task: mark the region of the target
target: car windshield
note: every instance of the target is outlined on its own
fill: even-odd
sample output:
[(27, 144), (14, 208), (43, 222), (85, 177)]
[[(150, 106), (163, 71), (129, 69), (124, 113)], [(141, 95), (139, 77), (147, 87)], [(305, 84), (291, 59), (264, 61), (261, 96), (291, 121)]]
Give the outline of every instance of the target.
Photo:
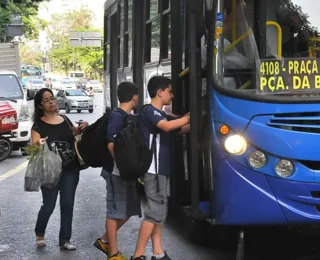
[(31, 83), (34, 84), (43, 84), (43, 81), (41, 80), (32, 80)]
[[(306, 98), (320, 96), (320, 59), (320, 50), (319, 46), (320, 40), (320, 21), (318, 11), (320, 7), (320, 1), (304, 0), (273, 0), (263, 1), (222, 0), (223, 6), (217, 13), (216, 33), (215, 37), (219, 40), (214, 42), (213, 71), (214, 78), (218, 86), (239, 93), (263, 96), (267, 98), (279, 98), (280, 95), (286, 99)], [(205, 35), (202, 39), (202, 47), (204, 51), (206, 44)], [(206, 68), (206, 59), (202, 58), (202, 67)], [(207, 57), (204, 52), (203, 57)]]
[(64, 80), (60, 83), (65, 84), (71, 84), (71, 81), (69, 80)]
[(93, 84), (99, 84), (101, 83), (97, 80), (91, 80), (90, 83)]
[(16, 76), (12, 75), (0, 75), (0, 96), (3, 97), (11, 99), (22, 99), (23, 97), (23, 93), (18, 80)]
[(66, 96), (87, 96), (87, 95), (84, 91), (78, 90), (68, 90), (70, 91), (66, 91)]

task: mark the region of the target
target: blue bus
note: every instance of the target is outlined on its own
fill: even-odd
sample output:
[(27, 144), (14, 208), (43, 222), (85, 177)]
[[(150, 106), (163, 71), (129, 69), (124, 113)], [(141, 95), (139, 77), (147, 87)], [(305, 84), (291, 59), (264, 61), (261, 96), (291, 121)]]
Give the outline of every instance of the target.
[(173, 153), (173, 175), (171, 181), (171, 214), (183, 213), (192, 219), (191, 224), (201, 220), (214, 226), (233, 226), (315, 224), (320, 222), (320, 146), (318, 142), (320, 130), (320, 88), (319, 59), (320, 42), (317, 13), (320, 2), (307, 0), (135, 0), (110, 0), (105, 3), (104, 30), (105, 105), (117, 106), (116, 85), (122, 81), (132, 81), (141, 86), (140, 93), (141, 105), (150, 101), (146, 88), (147, 81), (154, 75), (165, 75), (172, 79), (175, 98), (170, 109), (175, 114), (191, 113), (191, 132), (186, 136), (176, 136), (172, 145)]

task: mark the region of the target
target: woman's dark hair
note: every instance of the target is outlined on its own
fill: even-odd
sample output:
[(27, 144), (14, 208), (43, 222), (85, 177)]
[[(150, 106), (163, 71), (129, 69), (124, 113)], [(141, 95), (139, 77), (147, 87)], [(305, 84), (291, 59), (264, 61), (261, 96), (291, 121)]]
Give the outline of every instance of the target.
[(50, 92), (54, 97), (54, 95), (51, 89), (47, 88), (41, 88), (36, 94), (34, 98), (34, 108), (33, 121), (36, 122), (38, 121), (44, 116), (43, 109), (41, 109), (42, 97), (45, 92)]

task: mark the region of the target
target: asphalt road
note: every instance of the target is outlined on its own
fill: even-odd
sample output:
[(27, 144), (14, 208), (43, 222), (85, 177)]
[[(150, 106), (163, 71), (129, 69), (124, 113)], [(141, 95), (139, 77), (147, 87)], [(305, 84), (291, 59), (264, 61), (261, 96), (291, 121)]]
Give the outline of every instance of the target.
[[(105, 200), (106, 190), (104, 181), (100, 176), (100, 169), (94, 169), (90, 168), (81, 172), (81, 179), (77, 190), (74, 213), (73, 236), (73, 241), (77, 247), (77, 251), (71, 252), (60, 251), (58, 247), (58, 236), (60, 221), (58, 204), (49, 222), (46, 237), (48, 246), (42, 250), (36, 249), (35, 242), (34, 227), (38, 211), (41, 205), (41, 193), (24, 192), (23, 187), (24, 175), (27, 162), (19, 151), (13, 153), (8, 159), (0, 163), (0, 259), (9, 260), (41, 260), (64, 259), (68, 260), (77, 259), (89, 260), (106, 259), (104, 255), (93, 247), (92, 242), (104, 232), (104, 225), (106, 206)], [(163, 233), (164, 247), (172, 259), (201, 260), (225, 259), (222, 254), (212, 249), (196, 246), (184, 239), (179, 231), (171, 226), (166, 226)], [(119, 231), (119, 247), (125, 256), (129, 256), (133, 253), (141, 219), (133, 218)], [(95, 103), (94, 113), (83, 112), (79, 115), (76, 111), (68, 115), (72, 121), (84, 120), (91, 123), (101, 116), (103, 107), (102, 93), (95, 96)], [(151, 257), (151, 244), (149, 243), (147, 248), (148, 256)], [(28, 101), (31, 109), (32, 109), (32, 101)]]
[[(104, 232), (104, 223), (106, 211), (106, 205), (105, 201), (106, 191), (104, 180), (100, 176), (100, 169), (90, 168), (81, 172), (81, 177), (77, 191), (75, 205), (73, 231), (73, 241), (77, 247), (77, 251), (71, 252), (60, 251), (58, 247), (58, 235), (60, 222), (58, 202), (55, 211), (50, 220), (46, 235), (47, 247), (41, 250), (36, 249), (35, 242), (34, 227), (38, 211), (41, 205), (41, 194), (24, 192), (23, 187), (24, 175), (27, 164), (26, 158), (21, 155), (20, 151), (12, 153), (8, 159), (0, 163), (0, 260), (51, 260), (60, 259), (71, 260), (75, 259), (86, 260), (107, 259), (104, 255), (93, 247), (92, 243)], [(320, 259), (319, 231), (313, 227), (313, 235), (307, 235), (295, 232), (288, 232), (283, 228), (268, 227), (263, 229), (255, 227), (245, 229), (245, 258), (240, 260), (257, 260), (272, 259), (293, 260)], [(236, 259), (234, 253), (224, 253), (211, 247), (197, 246), (193, 244), (187, 239), (183, 237), (184, 232), (174, 225), (165, 225), (163, 233), (163, 246), (173, 260), (183, 259), (188, 260), (229, 260)], [(123, 254), (129, 257), (134, 250), (141, 219), (133, 218), (119, 231), (119, 247)], [(81, 119), (92, 123), (103, 114), (103, 99), (102, 94), (96, 94), (94, 102), (94, 113), (83, 112), (79, 114), (75, 111), (67, 115), (74, 122)], [(150, 260), (152, 247), (150, 242), (147, 248), (147, 254)], [(31, 113), (33, 102), (29, 101)]]

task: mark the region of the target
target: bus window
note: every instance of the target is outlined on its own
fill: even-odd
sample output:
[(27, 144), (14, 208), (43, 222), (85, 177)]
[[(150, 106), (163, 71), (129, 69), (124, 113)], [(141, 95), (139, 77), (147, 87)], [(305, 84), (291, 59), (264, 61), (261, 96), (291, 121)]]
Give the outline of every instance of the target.
[(159, 4), (158, 0), (147, 0), (146, 17), (146, 34), (145, 41), (146, 39), (145, 48), (145, 61), (146, 63), (155, 62), (159, 62), (160, 56), (160, 23)]
[[(319, 37), (318, 30), (319, 21), (318, 20), (317, 7), (320, 7), (320, 3), (314, 2), (309, 0), (303, 1), (299, 0), (287, 1), (282, 1), (278, 0), (272, 5), (268, 5), (267, 12), (267, 20), (275, 21), (281, 26), (282, 34), (282, 43), (283, 57), (293, 58), (302, 57), (309, 57), (309, 47), (313, 46), (317, 48), (317, 44), (313, 44), (311, 40), (309, 45), (310, 39)], [(277, 56), (276, 52), (277, 36), (276, 28), (272, 27), (267, 27), (267, 37), (268, 47), (267, 52), (269, 56)]]
[[(224, 75), (216, 78), (221, 88), (244, 92), (256, 95), (266, 91), (269, 95), (277, 93), (285, 94), (286, 98), (292, 97), (292, 91), (303, 91), (300, 81), (293, 82), (293, 75), (300, 77), (302, 82), (304, 71), (304, 64), (311, 64), (310, 58), (320, 57), (320, 45), (319, 24), (317, 11), (320, 6), (320, 2), (308, 0), (293, 0), (289, 1), (283, 0), (257, 1), (249, 0), (224, 0), (222, 9), (218, 11), (219, 19), (221, 19), (222, 29), (216, 28), (216, 35), (218, 39), (214, 45), (214, 64), (219, 64), (218, 69), (223, 62), (223, 70), (218, 71), (214, 68), (214, 75)], [(314, 75), (309, 75), (308, 84), (305, 82), (305, 89), (312, 90)], [(296, 64), (291, 69), (291, 76), (288, 72), (289, 60)], [(283, 70), (274, 71), (274, 66), (284, 66)], [(268, 71), (263, 69), (266, 61), (269, 65)], [(313, 72), (318, 73), (318, 65), (314, 65)]]

